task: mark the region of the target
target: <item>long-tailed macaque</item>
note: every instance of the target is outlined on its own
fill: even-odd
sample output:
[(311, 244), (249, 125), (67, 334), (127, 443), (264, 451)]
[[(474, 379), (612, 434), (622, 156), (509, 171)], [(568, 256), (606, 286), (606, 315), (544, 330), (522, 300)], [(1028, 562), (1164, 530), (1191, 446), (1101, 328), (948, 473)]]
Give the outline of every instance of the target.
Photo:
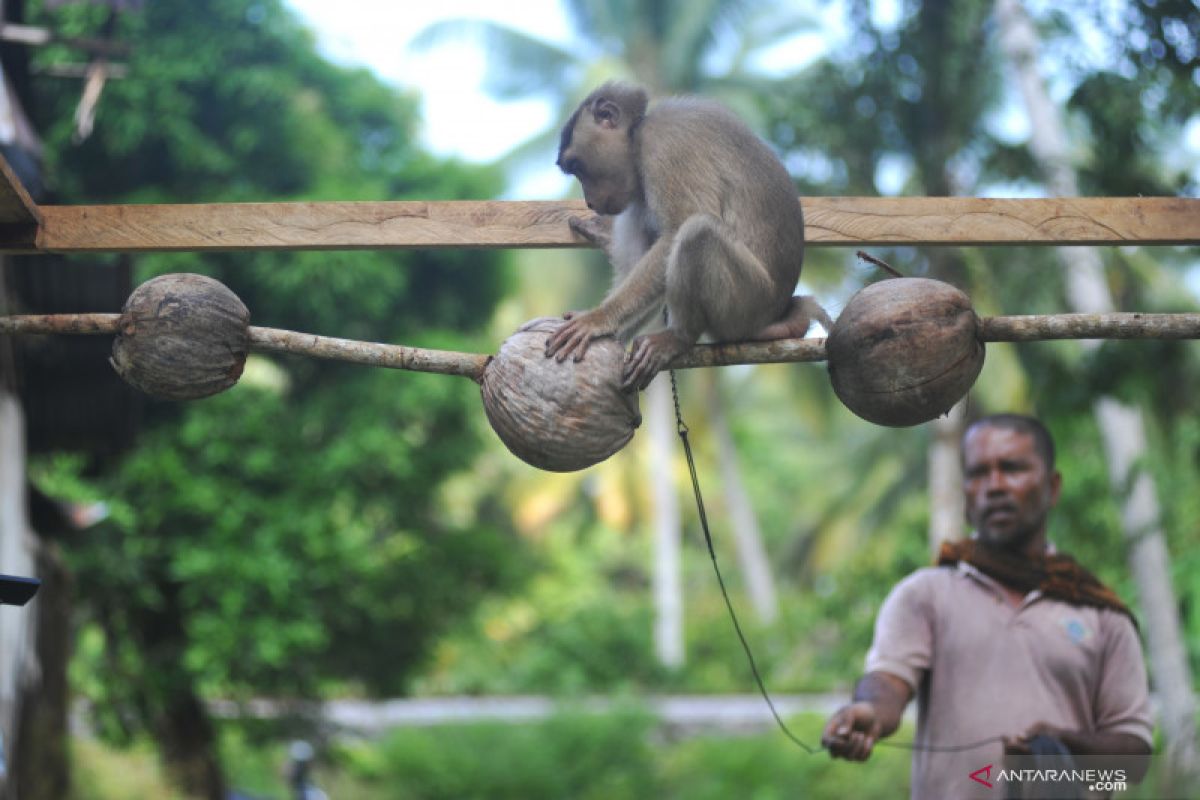
[(564, 313), (567, 323), (547, 339), (546, 356), (582, 360), (592, 339), (611, 335), (626, 340), (667, 304), (668, 327), (633, 340), (621, 378), (625, 389), (644, 389), (655, 375), (707, 333), (717, 341), (769, 340), (804, 336), (813, 318), (831, 328), (829, 317), (810, 297), (792, 297), (802, 265), (804, 242), (803, 219), (796, 191), (783, 165), (766, 144), (730, 112), (716, 103), (692, 97), (662, 99), (649, 108), (645, 90), (628, 84), (606, 83), (591, 93), (568, 120), (561, 135), (557, 166), (580, 180), (588, 207), (603, 216), (570, 219), (572, 229), (604, 249), (615, 269), (614, 286), (602, 303), (590, 311)]

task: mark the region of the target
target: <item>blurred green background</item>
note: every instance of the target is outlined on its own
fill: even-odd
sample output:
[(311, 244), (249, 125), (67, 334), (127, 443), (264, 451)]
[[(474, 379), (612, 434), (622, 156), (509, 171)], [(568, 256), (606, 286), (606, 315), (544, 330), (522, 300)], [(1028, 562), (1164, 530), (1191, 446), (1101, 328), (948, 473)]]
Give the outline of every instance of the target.
[[(39, 491), (62, 502), (107, 504), (107, 518), (55, 546), (70, 582), (71, 798), (200, 797), (233, 788), (249, 797), (287, 798), (287, 743), (300, 737), (316, 743), (316, 780), (331, 798), (897, 797), (907, 793), (908, 752), (881, 748), (866, 766), (805, 755), (772, 728), (749, 734), (672, 735), (645, 704), (649, 695), (755, 693), (755, 686), (718, 594), (678, 454), (663, 471), (643, 431), (624, 452), (582, 474), (546, 475), (517, 462), (488, 430), (474, 385), (458, 379), (256, 354), (234, 390), (193, 404), (138, 402), (138, 435), (120, 453), (99, 455), (68, 446), (34, 448), (29, 475)], [(42, 138), (50, 203), (113, 203), (496, 198), (529, 163), (551, 162), (559, 121), (600, 78), (629, 77), (659, 93), (698, 92), (728, 103), (780, 152), (802, 195), (1044, 195), (989, 4), (972, 2), (564, 2), (575, 43), (562, 47), (490, 21), (449, 20), (423, 34), (424, 48), (463, 36), (488, 52), (489, 89), (501, 98), (543, 97), (556, 111), (546, 132), (492, 165), (434, 155), (420, 140), (421, 96), (321, 56), (315, 36), (281, 0), (159, 0), (115, 15), (107, 3), (28, 3), (23, 20), (74, 37), (110, 36), (129, 45), (127, 77), (106, 83), (92, 133), (81, 141), (75, 115), (81, 85), (50, 74), (81, 57), (68, 43), (28, 51), (28, 114)], [(777, 694), (848, 693), (861, 668), (877, 607), (894, 581), (930, 560), (927, 460), (933, 428), (881, 429), (857, 419), (837, 402), (819, 365), (771, 365), (681, 376), (681, 390), (722, 562), (767, 685)], [(1074, 342), (991, 346), (969, 412), (1013, 410), (1040, 414), (1058, 438), (1065, 497), (1052, 522), (1052, 538), (1137, 604), (1117, 499), (1112, 493), (1092, 403), (1103, 394), (1143, 408), (1148, 444), (1142, 466), (1155, 478), (1181, 629), (1193, 675), (1200, 662), (1200, 426), (1192, 401), (1200, 389), (1200, 354), (1191, 342), (1111, 342), (1087, 352)], [(135, 258), (134, 283), (164, 272), (203, 272), (226, 282), (251, 309), (254, 324), (374, 341), (488, 353), (523, 320), (596, 303), (609, 279), (598, 252), (439, 250), (392, 252), (158, 253)], [(1197, 195), (1200, 12), (1192, 2), (1030, 3), (1050, 87), (1068, 125), (1082, 195)], [(905, 274), (941, 277), (968, 291), (981, 315), (1063, 312), (1063, 273), (1051, 248), (873, 249)], [(377, 739), (335, 735), (310, 711), (319, 700), (539, 694), (562, 699), (562, 713), (526, 725), (489, 722), (394, 730)], [(1200, 271), (1198, 248), (1126, 247), (1099, 251), (1118, 309), (1195, 311)], [(664, 663), (655, 639), (653, 482), (666, 480), (682, 506), (683, 664)], [(809, 250), (802, 285), (836, 310), (876, 274), (842, 248)], [(842, 26), (836, 44), (794, 71), (765, 69), (757, 56), (820, 35), (832, 17)], [(211, 702), (277, 698), (310, 710), (272, 721), (213, 715)], [(730, 531), (735, 526), (767, 555), (767, 575), (747, 573)], [(68, 275), (119, 264), (117, 256), (66, 258)], [(789, 720), (805, 741), (817, 742), (823, 717), (804, 713)], [(618, 710), (587, 714), (575, 704), (594, 695), (618, 697)]]

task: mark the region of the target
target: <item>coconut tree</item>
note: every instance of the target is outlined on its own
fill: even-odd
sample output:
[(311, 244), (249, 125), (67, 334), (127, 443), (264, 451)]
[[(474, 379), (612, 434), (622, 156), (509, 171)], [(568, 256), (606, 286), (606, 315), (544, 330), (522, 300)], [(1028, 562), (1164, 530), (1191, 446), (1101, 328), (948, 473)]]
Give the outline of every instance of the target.
[[(1170, 760), (1177, 770), (1193, 770), (1197, 762), (1196, 708), (1191, 675), (1180, 627), (1155, 482), (1145, 465), (1147, 438), (1141, 408), (1111, 396), (1099, 396), (1092, 407), (1102, 437), (1113, 493), (1119, 500), (1128, 546), (1129, 565), (1138, 588), (1146, 629), (1152, 675), (1162, 698), (1162, 724)], [(996, 0), (995, 11), (1005, 58), (1017, 79), (1031, 126), (1029, 146), (1051, 194), (1066, 197), (1079, 196), (1079, 182), (1062, 113), (1051, 100), (1038, 66), (1039, 36), (1019, 0)], [(1098, 252), (1092, 248), (1059, 248), (1056, 252), (1066, 274), (1065, 295), (1074, 311), (1098, 313), (1113, 311), (1115, 305)], [(1099, 348), (1099, 341), (1086, 341), (1080, 344), (1085, 351)]]
[[(809, 16), (782, 12), (762, 0), (662, 0), (648, 3), (623, 0), (569, 0), (565, 5), (579, 38), (568, 46), (555, 45), (490, 21), (456, 20), (435, 24), (418, 36), (417, 45), (428, 46), (449, 37), (472, 36), (482, 41), (501, 68), (490, 71), (484, 87), (499, 97), (546, 95), (557, 109), (556, 119), (565, 119), (586, 92), (601, 79), (624, 76), (645, 85), (653, 96), (676, 92), (699, 92), (721, 99), (753, 123), (760, 118), (756, 98), (770, 82), (747, 68), (754, 52), (814, 26)], [(644, 399), (655, 536), (656, 644), (661, 661), (671, 667), (684, 663), (680, 542), (681, 511), (673, 479), (673, 404), (665, 376), (653, 383)], [(738, 458), (723, 408), (719, 374), (702, 378), (721, 475), (737, 553), (753, 607), (762, 621), (772, 621), (779, 613), (773, 579), (756, 516), (739, 469)], [(552, 158), (558, 130), (554, 127), (528, 141), (508, 156), (511, 163)]]
[[(846, 44), (786, 82), (771, 96), (770, 125), (797, 170), (804, 194), (912, 194), (935, 196), (974, 193), (987, 175), (984, 164), (999, 147), (988, 128), (988, 112), (998, 98), (999, 74), (988, 66), (987, 6), (934, 0), (899, 3), (896, 19), (884, 25), (877, 21), (867, 0), (852, 0), (846, 7), (850, 33)], [(931, 547), (964, 534), (959, 443), (966, 414), (962, 404), (923, 428), (924, 448), (898, 447), (884, 448), (884, 459), (905, 458), (904, 468), (897, 471), (897, 487), (922, 488), (914, 476), (923, 474), (930, 494), (929, 535)], [(991, 303), (978, 249), (926, 248), (878, 251), (904, 273), (943, 279), (968, 290), (982, 311)], [(1018, 390), (1025, 384), (1014, 358), (1002, 348), (993, 348), (973, 402), (999, 385), (1018, 388), (1006, 401), (1026, 402)], [(863, 503), (850, 483), (839, 506), (854, 507)], [(868, 275), (852, 271), (846, 282), (855, 289)], [(895, 435), (879, 430), (875, 435), (897, 442)], [(818, 263), (831, 259), (825, 252), (817, 255)], [(1002, 373), (1003, 383), (985, 378)], [(820, 264), (826, 270), (846, 267)]]

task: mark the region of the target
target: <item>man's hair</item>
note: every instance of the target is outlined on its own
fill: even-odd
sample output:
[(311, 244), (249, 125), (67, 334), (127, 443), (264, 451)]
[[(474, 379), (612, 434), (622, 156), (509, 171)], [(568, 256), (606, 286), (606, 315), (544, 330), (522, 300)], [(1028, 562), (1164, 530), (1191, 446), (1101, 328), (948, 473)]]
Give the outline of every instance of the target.
[(1053, 438), (1048, 429), (1037, 419), (1030, 416), (1006, 413), (985, 416), (969, 424), (964, 432), (963, 439), (974, 429), (981, 427), (995, 427), (1008, 429), (1027, 434), (1033, 439), (1035, 449), (1041, 458), (1048, 472), (1053, 473), (1055, 469), (1055, 447)]

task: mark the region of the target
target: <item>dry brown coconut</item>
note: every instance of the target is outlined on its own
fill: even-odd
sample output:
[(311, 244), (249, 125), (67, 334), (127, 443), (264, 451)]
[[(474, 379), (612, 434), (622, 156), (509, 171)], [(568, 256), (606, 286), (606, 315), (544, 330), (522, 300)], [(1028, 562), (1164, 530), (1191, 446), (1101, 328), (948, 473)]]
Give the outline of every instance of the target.
[(569, 359), (561, 362), (545, 356), (546, 339), (564, 323), (563, 319), (539, 318), (524, 324), (502, 344), (497, 355), (489, 362), (480, 381), (483, 404), (490, 424), (510, 451), (528, 464), (547, 471), (566, 472), (580, 470), (604, 460), (627, 445), (641, 421), (637, 393), (619, 388), (625, 355), (623, 346), (613, 338), (593, 339), (582, 362)]
[(110, 362), (120, 376), (135, 387), (155, 397), (174, 400), (196, 399), (218, 393), (233, 386), (241, 375), (249, 348), (249, 310), (234, 293), (218, 281), (198, 274), (183, 273), (159, 276), (137, 287), (124, 306)]
[(862, 418), (880, 425), (903, 427), (929, 421), (945, 413), (968, 392), (982, 369), (986, 349), (979, 335), (979, 322), (967, 295), (945, 282), (921, 278), (894, 278), (871, 284), (853, 296), (834, 324), (826, 343), (829, 372), (835, 393), (848, 408)]

